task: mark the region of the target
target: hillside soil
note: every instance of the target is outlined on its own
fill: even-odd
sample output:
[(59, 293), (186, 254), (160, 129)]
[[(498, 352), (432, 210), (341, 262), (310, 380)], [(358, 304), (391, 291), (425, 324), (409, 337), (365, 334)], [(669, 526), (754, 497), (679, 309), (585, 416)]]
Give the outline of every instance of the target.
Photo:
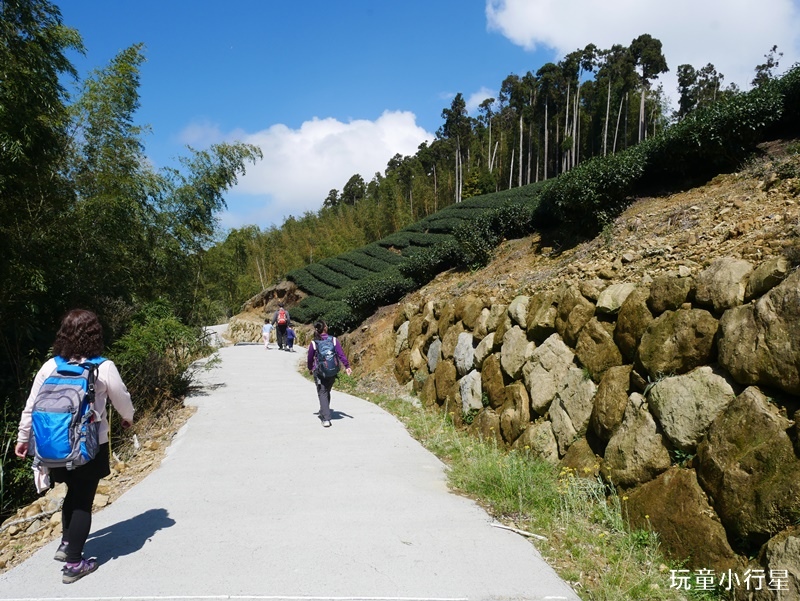
[[(800, 145), (795, 141), (775, 141), (761, 146), (761, 155), (735, 173), (718, 175), (704, 185), (672, 195), (634, 198), (628, 208), (594, 239), (572, 242), (565, 236), (560, 241), (558, 232), (548, 232), (546, 240), (539, 234), (504, 242), (498, 247), (488, 266), (472, 272), (446, 272), (401, 301), (419, 304), (434, 300), (452, 300), (468, 293), (496, 303), (507, 303), (520, 294), (530, 295), (540, 291), (553, 290), (565, 284), (598, 281), (605, 283), (640, 282), (666, 274), (696, 275), (718, 257), (744, 258), (755, 264), (772, 257), (784, 255), (796, 266), (800, 263)], [(409, 389), (398, 387), (393, 376), (393, 326), (398, 304), (380, 310), (347, 338), (347, 348), (357, 363), (357, 374), (367, 388), (389, 394), (407, 393)]]

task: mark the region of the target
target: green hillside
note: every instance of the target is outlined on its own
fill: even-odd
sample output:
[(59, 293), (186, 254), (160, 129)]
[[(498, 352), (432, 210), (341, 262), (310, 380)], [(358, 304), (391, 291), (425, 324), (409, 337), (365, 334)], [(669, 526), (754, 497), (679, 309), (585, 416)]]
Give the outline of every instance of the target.
[(665, 131), (625, 151), (604, 157), (596, 157), (553, 179), (492, 194), (473, 197), (439, 211), (367, 246), (291, 271), (286, 277), (308, 295), (293, 311), (294, 319), (305, 324), (323, 318), (334, 331), (347, 331), (380, 307), (394, 302), (447, 269), (477, 266), (488, 261), (494, 248), (503, 240), (550, 228), (585, 236), (596, 234), (638, 195), (655, 190), (679, 190), (739, 166), (765, 140), (797, 133), (800, 122), (800, 66), (796, 66), (783, 76), (761, 87), (694, 112)]

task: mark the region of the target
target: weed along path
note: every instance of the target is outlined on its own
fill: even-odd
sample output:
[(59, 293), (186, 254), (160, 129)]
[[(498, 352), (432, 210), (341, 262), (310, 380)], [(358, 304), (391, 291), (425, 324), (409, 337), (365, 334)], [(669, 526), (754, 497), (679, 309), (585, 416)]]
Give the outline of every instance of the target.
[(293, 354), (250, 344), (220, 349), (221, 362), (201, 375), (202, 389), (187, 401), (199, 408), (175, 438), (161, 466), (104, 510), (96, 513), (85, 554), (98, 557), (100, 569), (72, 585), (61, 584), (60, 564), (52, 560), (58, 541), (47, 545), (22, 564), (0, 575), (0, 600), (70, 599), (75, 600), (338, 600), (577, 600), (577, 596), (542, 559), (532, 544), (516, 533), (493, 527), (491, 518), (473, 502), (448, 491), (443, 464), (414, 440), (396, 418), (367, 401), (334, 390), (332, 427), (324, 429), (315, 414), (318, 408), (315, 386), (296, 371), (297, 363), (305, 357), (304, 348)]

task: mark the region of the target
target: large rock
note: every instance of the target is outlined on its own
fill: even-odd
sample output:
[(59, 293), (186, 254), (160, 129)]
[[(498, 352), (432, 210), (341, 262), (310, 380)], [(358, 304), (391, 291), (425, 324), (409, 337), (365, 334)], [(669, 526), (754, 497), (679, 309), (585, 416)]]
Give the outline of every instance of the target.
[(423, 338), (419, 337), (411, 350), (409, 361), (410, 367), (412, 374), (416, 374), (418, 372), (428, 373), (427, 364), (427, 360), (422, 349), (424, 342)]
[(551, 292), (539, 292), (531, 297), (528, 304), (528, 313), (526, 319), (528, 337), (538, 343), (543, 341), (555, 332), (555, 323), (558, 312), (555, 293)]
[(449, 302), (442, 305), (439, 311), (439, 317), (437, 327), (440, 338), (443, 339), (449, 329), (455, 322), (455, 312), (454, 303)]
[(413, 316), (419, 313), (420, 308), (418, 304), (407, 302), (399, 305), (394, 322), (394, 329), (397, 330), (400, 326), (403, 323), (410, 320)]
[(525, 295), (521, 295), (514, 298), (508, 307), (508, 314), (511, 319), (513, 324), (517, 325), (524, 330), (527, 328), (527, 316), (529, 301), (529, 297)]
[(552, 428), (552, 423), (548, 420), (541, 420), (528, 426), (522, 434), (517, 439), (511, 447), (518, 450), (529, 452), (534, 456), (554, 465), (559, 462), (558, 446)]
[(569, 370), (574, 364), (574, 353), (563, 341), (558, 334), (553, 334), (540, 345), (534, 349), (529, 360), (523, 367), (522, 371), (525, 384), (530, 396), (532, 411), (538, 415), (544, 415), (548, 409), (557, 392), (559, 386)]
[(428, 369), (430, 373), (434, 372), (441, 358), (441, 350), (442, 344), (440, 339), (436, 338), (431, 343), (427, 353)]
[(607, 442), (618, 428), (622, 421), (629, 396), (631, 365), (626, 365), (609, 368), (604, 374), (600, 382), (594, 401), (594, 405), (590, 422), (590, 429), (600, 440)]
[(459, 378), (463, 376), (473, 369), (474, 365), (474, 349), (472, 345), (473, 341), (473, 337), (471, 333), (467, 332), (463, 332), (459, 334), (453, 356)]
[(523, 383), (519, 381), (510, 384), (506, 387), (504, 393), (505, 403), (500, 413), (501, 432), (505, 441), (509, 444), (514, 443), (530, 424), (530, 402), (528, 393)]
[(612, 285), (604, 289), (597, 298), (596, 309), (598, 313), (609, 315), (617, 314), (627, 297), (636, 289), (636, 285), (629, 282)]
[(608, 479), (614, 484), (625, 488), (635, 486), (651, 480), (670, 467), (670, 457), (662, 437), (643, 397), (637, 393), (633, 393), (626, 408), (622, 423), (610, 440), (605, 450), (603, 471)]
[(666, 435), (674, 447), (688, 453), (694, 454), (698, 443), (714, 420), (736, 396), (732, 387), (722, 375), (716, 374), (710, 366), (702, 366), (685, 375), (669, 377), (659, 381), (650, 390), (648, 401), (651, 410)]
[(594, 382), (578, 367), (571, 367), (560, 384), (550, 408), (550, 415), (553, 429), (558, 445), (560, 455), (563, 456), (572, 443), (586, 432), (593, 406), (593, 399), (597, 388)]
[(493, 353), (495, 346), (494, 344), (495, 332), (489, 332), (478, 344), (474, 352), (474, 364), (477, 369), (482, 369), (482, 366), (487, 357)]
[(721, 313), (727, 309), (740, 305), (744, 302), (749, 277), (753, 269), (752, 264), (745, 260), (725, 257), (713, 261), (710, 266), (701, 272), (697, 277), (695, 295), (695, 302), (700, 305), (712, 308), (716, 313)]
[(494, 442), (502, 448), (504, 444), (501, 434), (500, 421), (499, 415), (492, 408), (485, 408), (478, 413), (470, 427), (471, 432), (478, 435), (483, 440), (490, 442)]
[[(495, 332), (502, 321), (504, 323), (506, 319), (509, 319), (507, 313), (507, 306), (502, 304), (493, 304), (489, 309), (490, 313), (487, 319), (486, 326), (488, 332)], [(502, 332), (497, 340), (502, 340)]]
[(786, 257), (781, 256), (766, 261), (759, 265), (749, 276), (745, 293), (745, 303), (755, 298), (762, 296), (785, 279), (791, 271), (792, 267), (790, 263)]
[(456, 304), (455, 315), (455, 319), (462, 321), (466, 329), (470, 330), (474, 330), (483, 310), (485, 305), (482, 299), (471, 295), (467, 295), (463, 297), (460, 297)]
[(456, 385), (457, 377), (456, 368), (451, 362), (445, 361), (440, 361), (437, 366), (433, 376), (435, 380), (436, 399), (438, 404), (444, 404), (448, 397), (452, 397), (453, 391)]
[(647, 305), (650, 292), (649, 287), (639, 286), (627, 296), (618, 313), (614, 335), (614, 339), (624, 358), (626, 363), (632, 363), (637, 355), (637, 350), (642, 336), (654, 318)]
[(395, 340), (395, 347), (394, 351), (395, 356), (399, 355), (404, 350), (409, 348), (408, 337), (410, 323), (408, 321), (404, 321), (397, 329)]
[(743, 550), (757, 549), (780, 531), (794, 524), (800, 515), (800, 464), (791, 439), (786, 431), (794, 424), (781, 415), (777, 408), (755, 387), (750, 387), (730, 403), (726, 409), (712, 424), (705, 439), (698, 446), (698, 480), (713, 500), (714, 506), (732, 541), (740, 541)]
[(685, 278), (668, 275), (655, 277), (650, 287), (650, 294), (647, 301), (648, 307), (654, 316), (660, 315), (666, 311), (674, 311), (678, 309), (688, 300), (692, 289), (693, 281), (691, 278)]
[(800, 599), (800, 526), (795, 526), (779, 534), (769, 541), (762, 549), (758, 558), (758, 564), (752, 567), (751, 570), (762, 569), (767, 577), (777, 583), (776, 576), (780, 575), (781, 581), (780, 586), (763, 586), (759, 591), (749, 591), (736, 597), (736, 601), (779, 601)]
[(675, 311), (667, 311), (653, 321), (642, 336), (638, 351), (640, 363), (653, 379), (669, 374), (681, 374), (686, 373), (699, 366), (711, 363), (714, 358), (714, 339), (719, 325), (717, 321), (708, 311), (701, 309), (682, 309)]
[(800, 395), (800, 271), (795, 271), (792, 275), (753, 304), (735, 308), (725, 312), (720, 322), (719, 361), (738, 383), (776, 387), (794, 395)]
[(577, 337), (581, 329), (594, 316), (595, 305), (582, 296), (577, 286), (571, 286), (564, 291), (558, 301), (558, 311), (555, 325), (557, 331), (567, 345), (574, 347), (577, 341)]
[(473, 335), (476, 342), (483, 340), (489, 332), (488, 327), (488, 323), (490, 315), (490, 310), (484, 306), (473, 328)]
[(535, 343), (528, 341), (525, 331), (516, 325), (509, 330), (504, 334), (501, 350), (501, 365), (506, 374), (513, 380), (520, 378), (522, 367), (531, 355), (535, 347)]
[(498, 322), (494, 331), (495, 333), (494, 341), (496, 346), (502, 345), (505, 335), (508, 331), (512, 328), (513, 324), (510, 318), (505, 311), (502, 316), (498, 320)]
[(506, 399), (505, 395), (506, 389), (503, 372), (497, 354), (491, 354), (484, 362), (481, 372), (482, 388), (488, 398), (489, 403), (492, 408), (498, 409), (505, 403)]
[(575, 349), (576, 354), (580, 362), (590, 373), (593, 378), (599, 381), (606, 370), (612, 367), (622, 365), (623, 361), (621, 353), (614, 341), (613, 334), (613, 325), (599, 321), (595, 316), (586, 324), (580, 332)]
[(571, 445), (564, 456), (559, 463), (562, 469), (569, 468), (571, 472), (580, 477), (595, 479), (598, 475), (601, 462), (601, 459), (596, 455), (585, 437), (580, 437)]
[(454, 355), (455, 349), (458, 343), (460, 335), (465, 332), (462, 321), (458, 321), (447, 329), (447, 332), (442, 339), (442, 350), (441, 350), (443, 359), (448, 360), (452, 360)]
[(467, 414), (471, 408), (479, 410), (483, 408), (482, 397), (481, 373), (473, 370), (458, 381), (459, 390), (462, 404), (462, 413)]
[(433, 407), (437, 402), (435, 380), (435, 376), (431, 375), (424, 382), (420, 393), (420, 397), (425, 407)]
[(422, 336), (425, 324), (424, 319), (422, 314), (416, 314), (409, 320), (408, 337), (409, 349), (415, 344), (418, 338)]
[(394, 364), (394, 373), (396, 380), (399, 384), (404, 385), (411, 381), (413, 376), (410, 364), (411, 351), (407, 348), (396, 357)]
[(725, 530), (710, 505), (706, 495), (698, 483), (694, 470), (677, 468), (671, 468), (653, 480), (627, 493), (628, 500), (623, 504), (632, 528), (657, 531), (662, 546), (669, 558), (680, 563), (688, 559), (686, 566), (690, 569), (711, 569), (718, 573), (738, 567), (738, 559), (728, 543)]

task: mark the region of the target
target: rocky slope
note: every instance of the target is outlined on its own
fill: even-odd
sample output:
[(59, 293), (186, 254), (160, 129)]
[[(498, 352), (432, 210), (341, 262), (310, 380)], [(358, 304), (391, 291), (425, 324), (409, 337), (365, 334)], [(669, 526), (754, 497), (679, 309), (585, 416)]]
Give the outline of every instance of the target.
[[(347, 339), (348, 350), (373, 387), (396, 381), (405, 393), (417, 393), (426, 405), (445, 411), (476, 434), (589, 475), (600, 475), (624, 494), (626, 511), (634, 525), (659, 531), (667, 553), (694, 570), (787, 572), (789, 591), (800, 599), (800, 459), (797, 422), (800, 413), (800, 237), (800, 160), (797, 143), (764, 145), (764, 155), (738, 173), (718, 176), (704, 186), (668, 197), (639, 199), (596, 239), (562, 247), (537, 235), (503, 244), (490, 266), (471, 274), (448, 273), (371, 319)], [(767, 590), (758, 598), (777, 599)]]

